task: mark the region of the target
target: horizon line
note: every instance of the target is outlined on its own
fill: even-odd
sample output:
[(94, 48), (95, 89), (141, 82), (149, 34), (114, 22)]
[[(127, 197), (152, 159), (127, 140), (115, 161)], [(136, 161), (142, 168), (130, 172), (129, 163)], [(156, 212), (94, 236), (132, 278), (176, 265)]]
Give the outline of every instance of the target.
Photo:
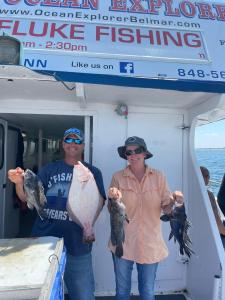
[(195, 149), (225, 149), (225, 145), (224, 147), (195, 147)]

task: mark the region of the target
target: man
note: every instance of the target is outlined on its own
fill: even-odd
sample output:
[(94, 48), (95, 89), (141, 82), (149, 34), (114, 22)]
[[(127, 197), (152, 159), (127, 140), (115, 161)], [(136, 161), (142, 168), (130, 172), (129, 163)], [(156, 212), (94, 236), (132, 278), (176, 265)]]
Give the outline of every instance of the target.
[(217, 196), (217, 202), (221, 211), (222, 211), (223, 215), (225, 215), (225, 175), (224, 173), (222, 180)]
[[(218, 207), (213, 193), (208, 189), (207, 190), (208, 194), (211, 205), (215, 218), (217, 225), (221, 238), (223, 245), (224, 249), (225, 247), (225, 227), (220, 217)], [(206, 186), (208, 186), (210, 178), (210, 174), (209, 170), (205, 167), (204, 166), (200, 166), (200, 169)]]
[[(45, 208), (48, 218), (42, 221), (38, 216), (32, 231), (32, 236), (50, 236), (63, 237), (67, 253), (67, 260), (64, 277), (68, 292), (71, 300), (94, 300), (94, 281), (91, 252), (92, 248), (92, 244), (84, 244), (82, 241), (83, 232), (81, 227), (77, 224), (71, 221), (66, 210), (66, 204), (73, 173), (73, 166), (82, 160), (84, 148), (84, 136), (82, 131), (76, 128), (70, 128), (64, 132), (63, 141), (64, 158), (63, 160), (48, 164), (41, 169), (38, 175), (43, 184), (47, 201)], [(26, 201), (26, 195), (23, 188), (23, 170), (20, 168), (8, 171), (8, 176), (11, 181), (15, 183), (17, 195), (22, 201)], [(103, 201), (106, 199), (103, 182), (102, 175), (99, 169), (85, 162), (82, 162), (93, 174), (101, 196)]]

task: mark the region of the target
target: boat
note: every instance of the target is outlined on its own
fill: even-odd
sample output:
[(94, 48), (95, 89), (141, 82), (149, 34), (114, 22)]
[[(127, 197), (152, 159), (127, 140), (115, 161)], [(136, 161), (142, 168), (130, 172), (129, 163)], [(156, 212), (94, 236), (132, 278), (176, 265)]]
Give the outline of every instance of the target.
[[(118, 156), (117, 149), (128, 136), (137, 135), (143, 137), (154, 156), (147, 162), (153, 167), (161, 170), (166, 174), (171, 190), (183, 190), (188, 217), (192, 225), (189, 233), (195, 254), (188, 258), (179, 254), (178, 245), (168, 239), (170, 229), (168, 224), (162, 224), (163, 232), (170, 254), (160, 265), (156, 276), (156, 295), (181, 295), (187, 300), (225, 300), (225, 260), (224, 251), (203, 180), (198, 165), (195, 153), (194, 140), (196, 126), (219, 120), (225, 117), (225, 64), (223, 59), (225, 46), (224, 32), (225, 10), (225, 1), (185, 1), (119, 0), (35, 1), (31, 0), (21, 1), (3, 0), (0, 11), (0, 175), (0, 239), (16, 238), (20, 232), (22, 221), (20, 210), (15, 208), (15, 193), (12, 185), (7, 180), (7, 170), (18, 165), (18, 157), (23, 153), (23, 167), (38, 170), (44, 163), (60, 159), (62, 155), (60, 140), (65, 129), (77, 126), (85, 131), (85, 148), (84, 159), (102, 170), (106, 190), (110, 183), (112, 174), (126, 166), (126, 162)], [(93, 258), (97, 297), (107, 297), (114, 295), (115, 289), (112, 259), (107, 247), (109, 235), (109, 216), (106, 206), (95, 224), (96, 240), (93, 251)], [(134, 269), (132, 280), (132, 295), (138, 295), (137, 275)]]

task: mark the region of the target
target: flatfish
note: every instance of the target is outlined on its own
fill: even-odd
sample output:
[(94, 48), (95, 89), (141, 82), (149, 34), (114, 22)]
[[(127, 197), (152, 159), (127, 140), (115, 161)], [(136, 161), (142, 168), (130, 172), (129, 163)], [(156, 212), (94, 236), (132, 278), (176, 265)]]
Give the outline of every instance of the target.
[(74, 166), (73, 172), (73, 176), (69, 192), (67, 204), (67, 209), (69, 216), (72, 220), (83, 228), (83, 242), (90, 243), (94, 241), (95, 239), (93, 227), (95, 221), (103, 206), (103, 202), (93, 175), (88, 168), (84, 166), (80, 161), (78, 164)]
[(27, 201), (27, 205), (29, 209), (33, 209), (35, 207), (39, 216), (42, 220), (46, 218), (47, 216), (43, 208), (47, 200), (44, 194), (44, 188), (41, 181), (39, 179), (35, 173), (28, 169), (27, 168), (23, 174), (24, 178), (24, 189), (27, 196), (26, 201)]

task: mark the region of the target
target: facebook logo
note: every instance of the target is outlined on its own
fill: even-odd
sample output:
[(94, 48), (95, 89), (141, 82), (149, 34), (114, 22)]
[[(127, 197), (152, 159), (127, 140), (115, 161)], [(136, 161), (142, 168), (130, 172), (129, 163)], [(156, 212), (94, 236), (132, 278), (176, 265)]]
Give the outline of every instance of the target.
[(134, 73), (134, 64), (131, 62), (120, 62), (120, 73), (123, 73), (130, 74)]

